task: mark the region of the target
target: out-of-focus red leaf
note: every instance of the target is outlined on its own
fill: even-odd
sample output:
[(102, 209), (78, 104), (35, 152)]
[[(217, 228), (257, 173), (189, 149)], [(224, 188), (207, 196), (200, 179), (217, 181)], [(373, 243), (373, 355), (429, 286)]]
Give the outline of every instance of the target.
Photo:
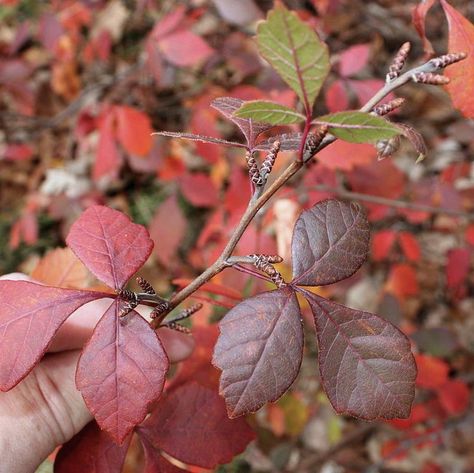
[(433, 48), (431, 43), (426, 36), (425, 26), (426, 16), (428, 12), (434, 4), (436, 0), (420, 0), (419, 4), (413, 9), (412, 14), (412, 21), (419, 35), (423, 42), (423, 46), (424, 50), (426, 56), (431, 56), (434, 52)]
[(247, 205), (250, 197), (250, 186), (248, 172), (244, 172), (240, 167), (235, 166), (230, 177), (230, 183), (225, 195), (224, 204), (227, 211), (231, 213), (237, 213), (241, 214)]
[(218, 194), (213, 182), (207, 174), (201, 173), (195, 173), (193, 174), (186, 174), (182, 176), (179, 182), (181, 191), (185, 198), (192, 204), (197, 207), (212, 207), (216, 205), (218, 201)]
[(17, 248), (22, 241), (27, 244), (31, 245), (37, 242), (38, 238), (38, 222), (36, 212), (30, 211), (26, 209), (20, 219), (15, 222), (11, 229), (10, 234), (9, 246), (13, 249)]
[[(237, 291), (231, 287), (225, 286), (217, 283), (209, 282), (204, 284), (200, 288), (200, 290), (208, 292), (212, 294), (224, 296), (239, 301), (243, 298), (239, 291)], [(173, 284), (178, 286), (182, 288), (186, 286), (192, 282), (192, 279), (178, 278), (172, 281)]]
[(415, 296), (420, 292), (415, 269), (411, 265), (402, 263), (394, 265), (391, 267), (386, 286), (387, 290), (402, 300), (406, 297), (411, 296)]
[(100, 473), (121, 471), (130, 442), (130, 437), (121, 445), (117, 445), (107, 433), (99, 429), (95, 422), (91, 422), (68, 442), (61, 447), (55, 459), (54, 468), (54, 473)]
[(474, 224), (472, 224), (468, 226), (465, 233), (465, 238), (466, 242), (473, 246), (474, 246)]
[(250, 441), (254, 439), (255, 435), (244, 419), (231, 419), (227, 417), (224, 401), (216, 392), (204, 386), (191, 382), (171, 390), (162, 400), (149, 418), (139, 428), (139, 435), (149, 440), (155, 448), (159, 448), (182, 462), (208, 468), (213, 468), (219, 464), (229, 462), (237, 454), (243, 451)]
[(382, 261), (388, 257), (395, 241), (397, 235), (395, 231), (391, 230), (381, 230), (381, 231), (374, 233), (371, 240), (371, 256), (374, 261)]
[(415, 358), (418, 370), (416, 381), (417, 386), (424, 388), (433, 389), (441, 387), (448, 381), (449, 365), (444, 361), (442, 359), (423, 354), (416, 354)]
[(421, 255), (421, 251), (418, 242), (412, 233), (406, 232), (400, 232), (399, 237), (399, 242), (402, 250), (406, 258), (411, 261), (416, 262), (420, 260)]
[(193, 66), (207, 60), (215, 51), (199, 36), (188, 30), (179, 30), (159, 40), (159, 46), (165, 58), (174, 65), (181, 67)]
[(173, 259), (176, 255), (180, 244), (187, 228), (187, 222), (179, 206), (175, 195), (172, 195), (163, 203), (159, 206), (152, 219), (149, 226), (150, 235), (155, 243), (155, 254), (162, 265), (167, 266), (173, 266)]
[(148, 441), (146, 437), (142, 436), (140, 438), (143, 447), (145, 459), (145, 463), (144, 468), (142, 473), (183, 473), (189, 470), (184, 470), (172, 464), (166, 459), (162, 456), (158, 449), (155, 449), (152, 444)]
[(346, 88), (343, 81), (339, 80), (335, 80), (329, 87), (326, 92), (325, 97), (325, 102), (329, 112), (333, 113), (347, 110), (349, 107), (349, 99)]
[(34, 154), (34, 150), (30, 145), (26, 144), (9, 144), (6, 148), (3, 156), (5, 160), (12, 161), (22, 161), (30, 159)]
[(470, 390), (467, 384), (461, 380), (448, 380), (446, 383), (438, 387), (437, 390), (439, 400), (444, 409), (451, 415), (458, 415), (464, 413), (468, 406), (470, 399)]
[(420, 473), (444, 473), (444, 470), (438, 465), (437, 464), (430, 461), (429, 461), (425, 463), (424, 464)]
[[(347, 81), (355, 93), (359, 101), (360, 105), (363, 105), (369, 101), (377, 91), (381, 89), (385, 84), (383, 80), (377, 79), (369, 79), (365, 80), (353, 80)], [(394, 94), (390, 93), (382, 100), (382, 104), (395, 98)]]
[(71, 227), (67, 240), (67, 244), (84, 264), (102, 281), (117, 290), (121, 289), (132, 275), (145, 263), (153, 248), (153, 243), (145, 227), (132, 222), (129, 217), (120, 212), (104, 206), (95, 205), (88, 208)]
[(316, 155), (316, 159), (326, 167), (330, 169), (337, 169), (346, 171), (350, 171), (357, 166), (364, 166), (376, 160), (377, 152), (374, 146), (367, 144), (358, 144), (350, 143), (342, 140), (338, 140), (326, 148), (325, 148)]
[(152, 36), (156, 41), (164, 37), (179, 27), (182, 23), (184, 19), (186, 10), (185, 6), (181, 5), (177, 5), (175, 9), (168, 14), (162, 18), (155, 25), (152, 32)]
[(456, 248), (449, 251), (447, 256), (446, 277), (446, 284), (449, 289), (454, 289), (458, 288), (464, 284), (469, 273), (470, 265), (470, 259), (471, 251), (467, 248)]
[(418, 424), (427, 420), (431, 418), (430, 412), (427, 408), (425, 404), (415, 404), (412, 409), (410, 415), (407, 419), (393, 419), (388, 421), (387, 423), (396, 428), (402, 430), (407, 430)]
[(410, 348), (410, 343), (405, 335), (389, 322), (374, 314), (352, 309), (328, 300), (304, 290), (304, 294), (310, 305), (315, 321), (319, 348), (318, 359), (322, 382), (331, 404), (338, 413), (343, 413), (370, 420), (381, 418), (408, 418), (415, 393), (416, 366)]
[(454, 105), (457, 108), (467, 117), (474, 118), (474, 94), (471, 93), (474, 88), (474, 25), (446, 1), (441, 0), (441, 4), (448, 20), (449, 31), (448, 52), (455, 53), (463, 52), (467, 54), (467, 59), (447, 67), (445, 74), (450, 80), (450, 83), (445, 86), (450, 95)]
[(0, 281), (0, 353), (0, 390), (7, 391), (20, 382), (40, 360), (55, 334), (71, 313), (86, 303), (96, 299), (110, 296), (104, 293), (89, 291), (81, 291), (49, 287), (25, 281), (6, 281)]
[(58, 15), (51, 12), (44, 12), (39, 20), (38, 38), (46, 50), (53, 54), (56, 52), (56, 48), (61, 37), (65, 33), (62, 26), (58, 19)]
[(348, 77), (358, 73), (360, 71), (366, 66), (369, 58), (370, 48), (370, 44), (359, 44), (349, 47), (348, 49), (341, 53), (339, 61), (339, 73), (344, 77)]
[(128, 153), (140, 156), (145, 156), (150, 152), (153, 143), (151, 135), (153, 131), (149, 117), (142, 112), (133, 108), (126, 106), (116, 106), (115, 111), (117, 122), (117, 138), (121, 144)]
[(145, 418), (149, 407), (161, 394), (169, 364), (168, 358), (156, 333), (144, 319), (136, 312), (132, 311), (124, 317), (119, 316), (121, 304), (120, 300), (115, 300), (98, 323), (79, 360), (76, 373), (76, 385), (81, 392), (88, 408), (94, 416), (101, 429), (106, 430), (117, 443), (122, 443), (131, 430)]
[(256, 411), (266, 403), (277, 400), (291, 385), (299, 372), (303, 351), (303, 333), (300, 309), (293, 289), (287, 287), (259, 294), (242, 302), (229, 311), (219, 323), (220, 333), (213, 355), (213, 364), (222, 370), (219, 391), (225, 398), (229, 417), (235, 417)]
[(121, 165), (122, 159), (115, 140), (115, 115), (109, 111), (102, 120), (99, 127), (99, 133), (100, 133), (98, 146), (92, 174), (94, 180), (98, 180), (104, 176), (109, 176), (113, 178), (117, 178)]

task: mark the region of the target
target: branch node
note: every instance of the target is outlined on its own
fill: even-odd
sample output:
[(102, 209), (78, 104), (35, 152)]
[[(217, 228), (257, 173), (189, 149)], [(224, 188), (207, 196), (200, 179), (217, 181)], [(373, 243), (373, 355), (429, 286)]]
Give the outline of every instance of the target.
[(409, 52), (411, 48), (411, 44), (409, 42), (405, 42), (400, 48), (395, 56), (393, 61), (389, 68), (389, 71), (386, 76), (386, 83), (390, 82), (398, 77), (406, 62)]

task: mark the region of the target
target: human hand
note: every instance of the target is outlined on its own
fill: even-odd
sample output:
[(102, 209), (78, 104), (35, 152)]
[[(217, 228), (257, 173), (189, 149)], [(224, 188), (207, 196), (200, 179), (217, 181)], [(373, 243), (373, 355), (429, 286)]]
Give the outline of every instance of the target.
[[(75, 385), (75, 371), (81, 348), (90, 336), (95, 325), (101, 315), (110, 304), (108, 298), (88, 303), (73, 313), (60, 329), (49, 348), (48, 353), (26, 378), (10, 391), (0, 394), (0, 473), (25, 473), (34, 472), (41, 462), (58, 446), (68, 441), (90, 421), (92, 417)], [(192, 338), (184, 334), (167, 329), (160, 329), (159, 335), (171, 362), (180, 361), (191, 354), (194, 344)], [(0, 279), (29, 279), (22, 274), (17, 273), (0, 277)], [(18, 347), (18, 349), (27, 349), (27, 347)]]

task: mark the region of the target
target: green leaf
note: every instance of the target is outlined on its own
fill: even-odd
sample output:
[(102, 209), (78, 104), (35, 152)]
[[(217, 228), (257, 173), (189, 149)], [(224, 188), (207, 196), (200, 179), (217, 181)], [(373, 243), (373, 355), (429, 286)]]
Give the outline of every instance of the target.
[(283, 79), (296, 93), (305, 106), (306, 111), (310, 113), (315, 100), (328, 73), (330, 68), (327, 46), (319, 38), (315, 32), (294, 13), (287, 10), (282, 4), (278, 3), (276, 7), (269, 12), (266, 21), (260, 23), (257, 28), (257, 43), (260, 54), (267, 60)]
[(356, 143), (364, 143), (371, 142), (383, 139), (388, 139), (396, 135), (401, 133), (401, 130), (394, 124), (380, 117), (368, 113), (356, 111), (348, 111), (322, 116), (318, 118), (311, 123), (320, 125), (324, 124), (329, 126), (330, 133), (339, 138), (346, 141)]
[(280, 104), (268, 101), (260, 101), (249, 101), (243, 104), (234, 114), (235, 117), (242, 118), (252, 119), (258, 122), (271, 124), (274, 125), (285, 125), (297, 123), (305, 120), (304, 116), (291, 108)]

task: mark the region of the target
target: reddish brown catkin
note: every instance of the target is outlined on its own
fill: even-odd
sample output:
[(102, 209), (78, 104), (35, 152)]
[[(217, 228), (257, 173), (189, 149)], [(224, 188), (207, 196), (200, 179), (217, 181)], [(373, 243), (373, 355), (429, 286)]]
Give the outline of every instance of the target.
[(187, 334), (191, 334), (191, 330), (175, 322), (171, 322), (167, 324), (166, 323), (166, 327), (173, 330), (177, 331), (181, 333)]
[(387, 103), (378, 105), (373, 108), (372, 113), (377, 115), (380, 116), (384, 116), (398, 108), (404, 104), (406, 100), (403, 98), (396, 98)]
[(467, 56), (467, 54), (463, 52), (458, 53), (450, 53), (430, 60), (429, 63), (435, 67), (439, 69), (443, 68), (460, 61), (464, 60)]
[(406, 62), (409, 52), (411, 48), (411, 45), (408, 41), (401, 46), (399, 50), (395, 56), (393, 61), (389, 68), (389, 71), (386, 76), (386, 82), (389, 82), (393, 80), (398, 77)]
[(151, 295), (155, 295), (156, 293), (153, 287), (148, 281), (141, 277), (137, 277), (137, 279), (136, 279), (138, 284), (144, 293)]
[(164, 313), (169, 309), (169, 303), (166, 301), (162, 301), (156, 306), (154, 308), (150, 314), (150, 318), (154, 319), (158, 317)]
[(263, 184), (263, 180), (259, 170), (258, 167), (256, 160), (253, 153), (251, 151), (247, 151), (246, 154), (246, 158), (248, 169), (249, 176), (254, 185), (259, 186)]
[(328, 125), (321, 125), (316, 131), (316, 132), (308, 134), (303, 155), (303, 161), (307, 161), (311, 159), (315, 154), (318, 150), (321, 143), (328, 132), (329, 128)]
[(444, 85), (449, 83), (450, 79), (447, 77), (442, 75), (424, 72), (420, 72), (413, 75), (412, 78), (414, 82), (435, 85)]
[(253, 258), (255, 267), (269, 276), (273, 283), (279, 288), (285, 286), (286, 284), (283, 278), (279, 272), (273, 267), (272, 262), (275, 263), (282, 261), (281, 257), (277, 256), (273, 256), (263, 255), (253, 254), (255, 255), (249, 255)]
[(388, 157), (393, 155), (399, 148), (400, 144), (400, 140), (399, 136), (396, 136), (386, 140), (379, 140), (376, 144), (376, 148), (378, 152), (377, 156), (378, 160), (382, 160)]
[(266, 181), (268, 177), (272, 170), (274, 164), (276, 160), (281, 145), (280, 141), (276, 140), (273, 144), (261, 167), (260, 174), (263, 180)]

